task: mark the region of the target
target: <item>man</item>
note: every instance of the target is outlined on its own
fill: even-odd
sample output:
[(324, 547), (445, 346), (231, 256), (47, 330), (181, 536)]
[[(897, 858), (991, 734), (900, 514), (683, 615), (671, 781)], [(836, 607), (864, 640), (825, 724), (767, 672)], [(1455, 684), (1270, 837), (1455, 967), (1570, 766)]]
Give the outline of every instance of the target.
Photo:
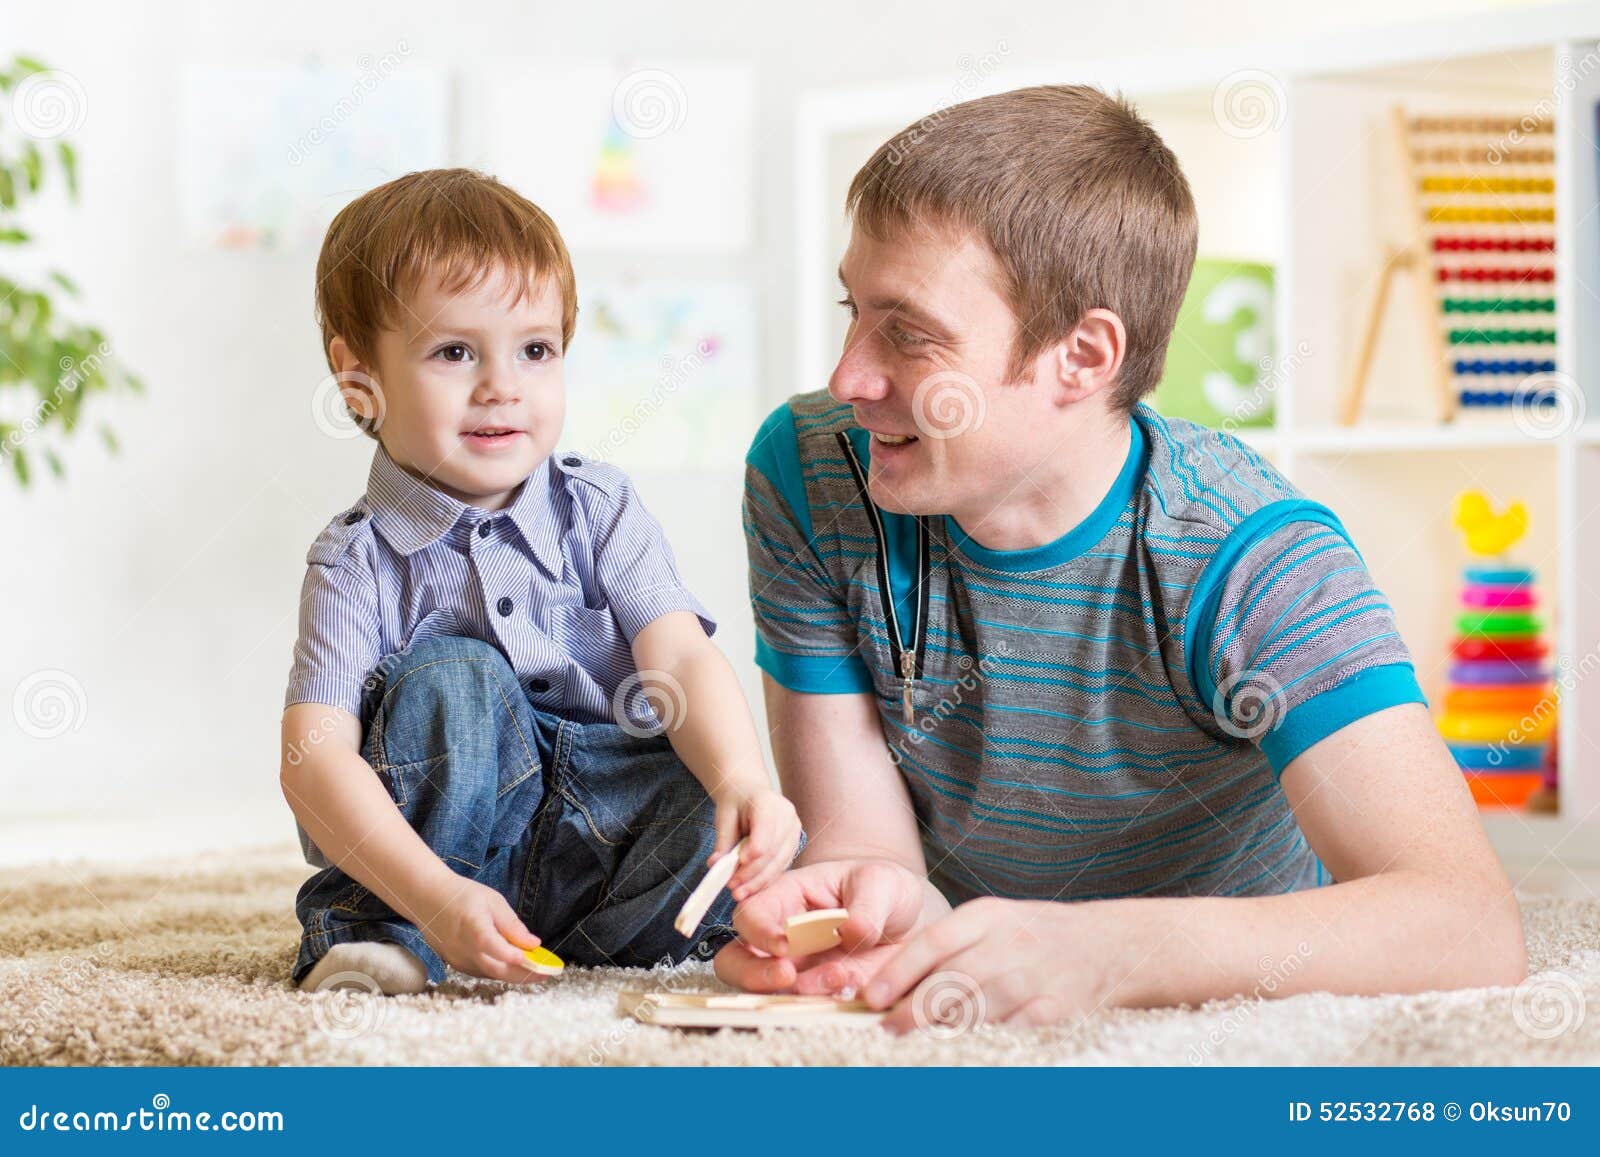
[[(1107, 1006), (1196, 1002), (1250, 990), (1276, 971), (1272, 991), (1396, 992), (1519, 982), (1527, 972), (1518, 907), (1459, 774), (1435, 730), (1390, 609), (1334, 513), (1304, 497), (1240, 441), (1151, 411), (1138, 400), (1156, 386), (1196, 249), (1192, 195), (1171, 151), (1128, 104), (1085, 87), (1037, 87), (973, 101), (924, 119), (884, 145), (855, 177), (846, 200), (853, 230), (839, 271), (850, 327), (828, 390), (797, 396), (767, 419), (750, 452), (745, 507), (752, 594), (775, 762), (810, 836), (796, 869), (740, 906), (717, 972), (749, 990), (858, 990), (907, 1028), (956, 984), (966, 1017), (1041, 1024)], [(832, 905), (850, 909), (840, 949), (797, 961), (785, 956), (784, 917)]]

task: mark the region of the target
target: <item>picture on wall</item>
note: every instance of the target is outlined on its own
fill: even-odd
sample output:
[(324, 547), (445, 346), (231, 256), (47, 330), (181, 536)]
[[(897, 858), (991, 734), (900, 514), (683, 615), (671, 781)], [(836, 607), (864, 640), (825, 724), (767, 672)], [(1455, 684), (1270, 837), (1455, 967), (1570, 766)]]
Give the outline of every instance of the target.
[(320, 65), (269, 69), (189, 68), (184, 77), (181, 118), (179, 195), (184, 239), (187, 245), (238, 250), (316, 250), (333, 215), (359, 193), (409, 172), (448, 164), (448, 87), (444, 74), (407, 63), (392, 51), (376, 61), (366, 56), (350, 70)]
[(745, 285), (732, 282), (628, 281), (592, 282), (584, 290), (577, 331), (566, 365), (568, 415), (563, 444), (625, 468), (726, 466), (741, 463), (758, 420), (756, 297)]
[(599, 65), (510, 71), (485, 83), (485, 166), (550, 213), (573, 249), (738, 251), (747, 245), (751, 233), (753, 86), (748, 67), (717, 65), (631, 67)]
[(1162, 413), (1216, 427), (1237, 428), (1271, 426), (1275, 384), (1270, 371), (1273, 351), (1273, 267), (1262, 263), (1203, 257), (1198, 258), (1169, 346), (1165, 372), (1153, 402)]

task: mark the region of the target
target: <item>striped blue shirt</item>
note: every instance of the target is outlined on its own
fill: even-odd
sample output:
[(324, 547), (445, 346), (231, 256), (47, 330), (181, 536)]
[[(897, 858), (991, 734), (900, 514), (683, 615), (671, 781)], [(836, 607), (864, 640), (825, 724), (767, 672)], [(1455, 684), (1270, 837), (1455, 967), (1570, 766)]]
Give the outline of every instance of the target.
[[(629, 479), (619, 469), (569, 453), (553, 455), (529, 475), (505, 510), (489, 512), (454, 499), (402, 469), (380, 445), (375, 452), (365, 497), (331, 521), (309, 549), (300, 605), (299, 631), (284, 705), (315, 701), (359, 714), (364, 683), (385, 657), (431, 635), (469, 636), (493, 644), (506, 656), (535, 706), (581, 722), (611, 721), (617, 688), (636, 670), (629, 645), (640, 630), (668, 611), (693, 611), (709, 635), (717, 625), (702, 604), (684, 587), (660, 525), (646, 510)], [(650, 710), (642, 695), (626, 695), (630, 713)], [(653, 720), (643, 716), (633, 721), (648, 728)]]
[(1137, 407), (1123, 471), (1093, 513), (1056, 541), (1014, 552), (985, 548), (949, 516), (916, 517), (879, 510), (867, 495), (871, 442), (847, 407), (820, 391), (795, 397), (767, 419), (749, 453), (744, 513), (759, 665), (778, 683), (798, 692), (870, 694), (918, 820), (931, 880), (954, 902), (982, 895), (1069, 900), (1155, 895), (1265, 895), (1318, 886), (1328, 875), (1295, 821), (1278, 776), (1299, 754), (1354, 720), (1396, 704), (1424, 701), (1388, 604), (1335, 514), (1298, 491), (1250, 448), (1230, 436)]

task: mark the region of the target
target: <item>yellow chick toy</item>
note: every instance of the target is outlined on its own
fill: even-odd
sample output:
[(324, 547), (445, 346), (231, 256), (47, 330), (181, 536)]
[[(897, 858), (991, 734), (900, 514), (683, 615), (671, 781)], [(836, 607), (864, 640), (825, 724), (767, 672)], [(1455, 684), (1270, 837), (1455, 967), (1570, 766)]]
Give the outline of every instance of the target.
[(1460, 494), (1455, 505), (1454, 525), (1463, 531), (1467, 547), (1472, 553), (1485, 556), (1495, 556), (1503, 554), (1526, 533), (1529, 515), (1522, 501), (1512, 502), (1503, 513), (1495, 513), (1487, 496), (1482, 491), (1467, 491)]

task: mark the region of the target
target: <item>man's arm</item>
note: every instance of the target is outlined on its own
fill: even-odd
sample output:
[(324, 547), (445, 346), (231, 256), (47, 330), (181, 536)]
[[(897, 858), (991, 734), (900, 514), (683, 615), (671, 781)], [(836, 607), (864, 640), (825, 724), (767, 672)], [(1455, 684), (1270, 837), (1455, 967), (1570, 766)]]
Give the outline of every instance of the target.
[(808, 834), (809, 844), (800, 857), (800, 864), (855, 858), (883, 858), (925, 877), (925, 861), (909, 794), (889, 756), (872, 693), (810, 694), (788, 689), (763, 672), (763, 689), (774, 760), (784, 792), (796, 805)]
[(900, 773), (889, 756), (873, 694), (809, 694), (789, 690), (763, 672), (763, 689), (774, 760), (784, 792), (795, 805), (810, 841), (797, 862), (802, 866), (830, 861), (887, 860), (925, 881), (921, 923), (950, 911), (948, 902), (927, 879), (927, 868), (911, 799)]
[[(1421, 704), (1401, 704), (1363, 717), (1314, 744), (1285, 767), (1283, 787), (1307, 840), (1339, 882), (1323, 887), (1264, 897), (1131, 898), (1068, 904), (976, 900), (918, 937), (876, 977), (865, 996), (882, 1003), (897, 1000), (935, 968), (968, 969), (987, 994), (989, 1018), (1041, 1024), (1099, 1007), (1192, 1004), (1239, 994), (1283, 996), (1312, 991), (1371, 994), (1518, 984), (1527, 971), (1519, 909), (1510, 884), (1482, 829), (1465, 783)], [(895, 1013), (894, 1027), (909, 1027), (913, 1014), (904, 1005)]]
[(1404, 704), (1358, 719), (1305, 751), (1284, 769), (1283, 787), (1306, 839), (1338, 883), (1272, 897), (1114, 900), (1132, 922), (1122, 972), (1111, 992), (1112, 1003), (1161, 1004), (1199, 1001), (1273, 985), (1272, 996), (1319, 990), (1358, 995), (1518, 984), (1528, 973), (1520, 913), (1511, 885), (1479, 821), (1469, 790), (1421, 704)]
[[(899, 941), (950, 913), (949, 903), (928, 880), (914, 809), (900, 773), (891, 761), (871, 693), (814, 694), (790, 690), (764, 672), (763, 683), (774, 761), (786, 795), (794, 802), (809, 840), (796, 868), (741, 904), (733, 921), (742, 938), (719, 952), (715, 970), (724, 981), (754, 991), (834, 992), (864, 983), (896, 949)], [(802, 961), (785, 959), (784, 923), (788, 916), (815, 908), (846, 907), (852, 916), (841, 929), (842, 947)]]

